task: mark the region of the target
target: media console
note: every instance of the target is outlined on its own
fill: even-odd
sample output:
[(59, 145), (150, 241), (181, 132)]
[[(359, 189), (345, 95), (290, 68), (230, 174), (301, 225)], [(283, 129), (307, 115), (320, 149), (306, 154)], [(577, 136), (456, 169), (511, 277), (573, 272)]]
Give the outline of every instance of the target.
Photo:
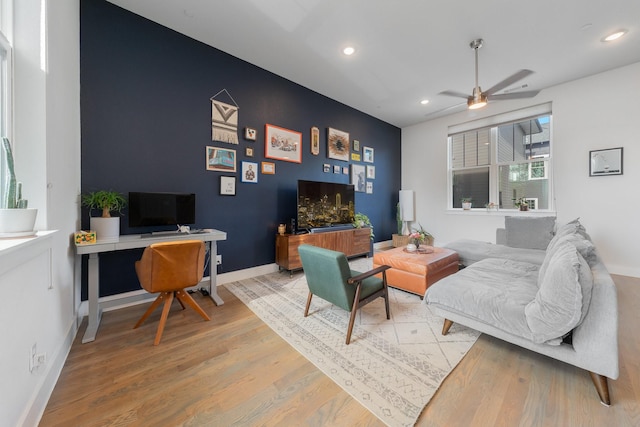
[(348, 230), (329, 231), (318, 233), (311, 233), (300, 235), (285, 234), (283, 235), (276, 235), (276, 263), (280, 269), (291, 271), (303, 268), (301, 262), (298, 251), (298, 246), (302, 244), (308, 244), (320, 247), (345, 253), (346, 257), (351, 257), (370, 254), (371, 249), (370, 228), (352, 228)]

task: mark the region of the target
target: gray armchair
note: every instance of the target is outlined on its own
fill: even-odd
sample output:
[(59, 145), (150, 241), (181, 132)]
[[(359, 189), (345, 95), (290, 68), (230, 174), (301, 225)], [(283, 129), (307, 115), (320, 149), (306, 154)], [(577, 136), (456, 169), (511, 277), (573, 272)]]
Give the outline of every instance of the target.
[[(309, 293), (304, 314), (307, 318), (313, 294), (351, 313), (345, 344), (349, 345), (357, 309), (380, 297), (385, 298), (386, 317), (390, 320), (390, 314), (386, 276), (386, 271), (391, 266), (384, 265), (364, 273), (356, 271), (350, 269), (346, 256), (342, 253), (305, 244), (299, 246), (298, 250), (309, 288)], [(381, 278), (375, 276), (381, 274)]]

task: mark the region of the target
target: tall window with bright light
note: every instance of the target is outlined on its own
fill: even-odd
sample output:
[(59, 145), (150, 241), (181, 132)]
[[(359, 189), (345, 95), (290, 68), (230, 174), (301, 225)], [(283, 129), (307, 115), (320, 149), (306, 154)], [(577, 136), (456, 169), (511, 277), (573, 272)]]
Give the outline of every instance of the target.
[(552, 206), (550, 165), (551, 161), (551, 114), (545, 114), (448, 135), (450, 197), (449, 208), (461, 208), (462, 198), (471, 198), (474, 208), (482, 208), (491, 202), (501, 209), (516, 209), (515, 201), (522, 198), (530, 200), (529, 206), (533, 209), (550, 210)]

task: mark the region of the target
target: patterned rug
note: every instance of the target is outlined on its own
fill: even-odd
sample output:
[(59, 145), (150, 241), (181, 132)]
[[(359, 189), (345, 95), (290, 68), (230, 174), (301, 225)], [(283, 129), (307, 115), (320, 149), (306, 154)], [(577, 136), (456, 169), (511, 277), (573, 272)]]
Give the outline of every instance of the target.
[[(286, 273), (274, 273), (223, 285), (242, 301), (260, 318), (292, 346), (388, 426), (412, 426), (442, 382), (468, 351), (479, 336), (477, 332), (455, 324), (447, 336), (441, 336), (442, 319), (431, 312), (418, 296), (390, 288), (391, 321), (386, 319), (383, 299), (378, 299), (359, 310), (350, 345), (345, 344), (349, 313), (317, 297), (313, 297), (309, 317), (303, 316), (308, 290), (304, 274), (300, 271), (291, 277)], [(352, 269), (365, 272), (372, 267), (372, 258), (362, 258), (351, 262)]]

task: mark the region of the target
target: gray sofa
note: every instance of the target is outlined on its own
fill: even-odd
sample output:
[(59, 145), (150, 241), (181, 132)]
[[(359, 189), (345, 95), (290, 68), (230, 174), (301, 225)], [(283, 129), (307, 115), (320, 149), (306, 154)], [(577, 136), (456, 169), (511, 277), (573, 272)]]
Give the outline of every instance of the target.
[(442, 333), (447, 334), (453, 321), (522, 347), (584, 369), (589, 372), (602, 403), (610, 406), (610, 401), (607, 378), (617, 379), (619, 373), (617, 331), (618, 314), (616, 289), (612, 279), (599, 257), (584, 227), (576, 220), (555, 229), (555, 217), (505, 217), (505, 229), (497, 232), (497, 244), (467, 240), (453, 242), (445, 247), (457, 251), (465, 268), (429, 287), (423, 301), (445, 319)]

